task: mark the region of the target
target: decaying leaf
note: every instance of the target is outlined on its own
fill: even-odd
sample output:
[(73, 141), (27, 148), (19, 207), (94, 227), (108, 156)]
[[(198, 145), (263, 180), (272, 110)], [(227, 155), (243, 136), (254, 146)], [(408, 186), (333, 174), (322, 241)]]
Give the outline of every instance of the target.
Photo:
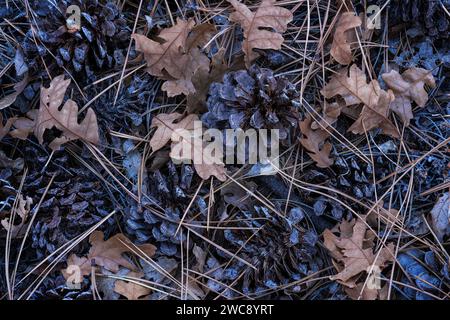
[[(276, 0), (263, 0), (257, 10), (253, 12), (244, 4), (236, 0), (228, 0), (236, 10), (229, 16), (229, 20), (240, 24), (244, 32), (244, 40), (242, 45), (242, 49), (245, 55), (245, 62), (247, 67), (250, 67), (252, 61), (260, 55), (252, 49), (254, 48), (263, 49), (269, 49), (280, 50), (284, 39), (281, 34), (287, 30), (287, 25), (292, 21), (293, 17), (292, 13), (288, 10), (284, 8), (275, 6)], [(266, 29), (274, 29), (275, 33)]]
[(356, 39), (356, 32), (355, 28), (360, 27), (362, 22), (360, 17), (351, 12), (344, 12), (340, 17), (337, 23), (336, 28), (334, 34), (332, 45), (331, 52), (332, 57), (339, 63), (343, 65), (349, 65), (352, 61), (352, 43), (354, 43)]
[(120, 294), (125, 297), (129, 300), (139, 300), (151, 293), (150, 289), (142, 285), (136, 283), (132, 281), (139, 281), (131, 278), (134, 278), (140, 279), (145, 275), (141, 272), (134, 272), (132, 271), (125, 275), (130, 278), (131, 281), (118, 280), (115, 282), (114, 289), (115, 292)]
[[(197, 114), (190, 114), (183, 118), (183, 115), (178, 113), (173, 113), (169, 114), (158, 114), (153, 118), (151, 127), (158, 127), (150, 141), (150, 145), (155, 152), (165, 146), (170, 141), (172, 141), (170, 157), (174, 160), (182, 161), (183, 160), (194, 160), (194, 154), (201, 155), (203, 160), (207, 156), (203, 148), (203, 137), (196, 137), (201, 144), (199, 146), (193, 143), (194, 125), (195, 121), (199, 121)], [(194, 161), (194, 167), (198, 175), (205, 180), (212, 176), (216, 177), (222, 181), (226, 181), (225, 166), (221, 162), (216, 159), (207, 159), (207, 161)], [(190, 154), (184, 154), (183, 150), (190, 150)], [(185, 147), (187, 143), (189, 146)]]
[(192, 93), (187, 96), (187, 112), (190, 113), (204, 112), (207, 111), (205, 103), (206, 99), (211, 83), (216, 82), (221, 82), (224, 75), (228, 71), (228, 66), (224, 60), (224, 56), (225, 50), (221, 49), (213, 56), (211, 61), (211, 65), (209, 69), (200, 68), (194, 75), (192, 79), (193, 84), (195, 89), (195, 93)]
[(215, 30), (214, 25), (206, 24), (199, 25), (194, 28), (195, 21), (191, 19), (187, 21), (181, 19), (177, 19), (177, 23), (172, 27), (163, 29), (158, 36), (158, 42), (141, 35), (133, 33), (132, 37), (136, 42), (136, 50), (144, 53), (144, 57), (147, 63), (149, 73), (162, 79), (167, 80), (162, 86), (162, 90), (167, 91), (168, 96), (170, 97), (182, 94), (187, 95), (196, 91), (192, 82), (192, 78), (199, 69), (209, 70), (209, 58), (202, 52), (199, 47), (205, 44), (212, 35)]
[(99, 136), (97, 120), (94, 111), (90, 108), (87, 109), (86, 115), (79, 125), (78, 120), (78, 105), (72, 100), (67, 100), (60, 111), (59, 108), (63, 101), (65, 93), (70, 83), (70, 79), (64, 80), (64, 74), (54, 78), (51, 82), (49, 88), (41, 87), (40, 106), (37, 118), (34, 133), (42, 145), (45, 130), (55, 127), (62, 131), (62, 135), (52, 141), (49, 145), (51, 149), (55, 150), (59, 149), (61, 145), (69, 141), (80, 139), (97, 145), (99, 141)]
[[(152, 120), (151, 126), (152, 128), (156, 127), (157, 129), (153, 135), (150, 141), (150, 145), (153, 151), (157, 151), (163, 147), (171, 140), (173, 133), (177, 130), (194, 130), (194, 122), (200, 120), (196, 114), (191, 114), (180, 120), (184, 116), (179, 113), (173, 113), (167, 114), (161, 113), (154, 116)], [(180, 121), (175, 123), (178, 119)]]
[(3, 226), (5, 230), (11, 232), (11, 237), (14, 238), (19, 237), (23, 237), (26, 231), (28, 223), (26, 222), (31, 208), (31, 204), (33, 203), (32, 199), (29, 197), (24, 198), (20, 197), (18, 199), (17, 208), (15, 208), (15, 213), (19, 216), (21, 220), (19, 224), (14, 224), (10, 223), (9, 218), (6, 218), (1, 221), (1, 225)]
[[(364, 285), (368, 272), (374, 269), (382, 271), (388, 262), (393, 261), (394, 245), (390, 243), (375, 253), (373, 251), (374, 241), (374, 235), (372, 231), (368, 230), (364, 216), (363, 219), (355, 219), (349, 222), (344, 221), (338, 225), (337, 229), (340, 234), (337, 236), (330, 230), (325, 230), (323, 234), (324, 240), (324, 246), (328, 249), (334, 260), (336, 269), (339, 272), (335, 275), (330, 277), (331, 280), (336, 280), (344, 286), (353, 290), (360, 288), (361, 297), (374, 300), (377, 296), (374, 291), (373, 286), (362, 286), (361, 281)], [(353, 291), (353, 297), (355, 296)], [(365, 277), (360, 276), (365, 275)]]
[(337, 73), (333, 75), (331, 79), (321, 91), (322, 95), (328, 99), (338, 96), (342, 97), (347, 107), (360, 104), (364, 105), (356, 120), (348, 130), (359, 135), (374, 128), (381, 128), (384, 134), (397, 138), (399, 137), (398, 131), (389, 119), (390, 104), (395, 98), (391, 90), (385, 91), (381, 89), (377, 80), (373, 80), (368, 83), (364, 72), (355, 65), (352, 65), (348, 74), (347, 68), (340, 69)]
[[(89, 239), (91, 246), (89, 253), (86, 257), (79, 257), (73, 254), (68, 258), (67, 266), (75, 265), (80, 268), (82, 277), (91, 273), (91, 264), (94, 264), (115, 273), (119, 271), (120, 266), (124, 267), (130, 270), (135, 270), (135, 266), (122, 256), (124, 255), (122, 254), (131, 252), (134, 247), (129, 239), (122, 234), (117, 234), (105, 241), (103, 232), (99, 231), (94, 231), (91, 235)], [(154, 255), (156, 247), (150, 244), (145, 244), (137, 246), (137, 247), (150, 257)], [(62, 271), (64, 276), (68, 278), (70, 274), (64, 270)]]
[(329, 103), (326, 101), (324, 101), (322, 111), (322, 119), (319, 121), (314, 121), (311, 125), (311, 129), (315, 130), (319, 128), (326, 128), (334, 124), (337, 120), (340, 115), (342, 110), (344, 106), (341, 105), (337, 102)]
[(438, 238), (442, 241), (445, 235), (450, 235), (450, 201), (449, 192), (446, 192), (440, 197), (436, 203), (431, 211), (431, 223), (433, 230)]
[[(225, 166), (223, 163), (221, 158), (216, 155), (211, 156), (205, 151), (204, 146), (203, 137), (194, 137), (193, 131), (189, 131), (186, 136), (180, 135), (173, 139), (170, 156), (174, 160), (180, 161), (187, 160), (193, 160), (193, 165), (197, 173), (203, 180), (207, 180), (212, 176), (214, 176), (221, 181), (227, 181)], [(198, 139), (199, 145), (194, 142), (194, 139)], [(200, 161), (196, 161), (196, 157), (201, 157)], [(184, 152), (185, 150), (191, 150), (186, 152)]]
[(388, 86), (395, 93), (395, 99), (391, 104), (391, 108), (401, 119), (406, 125), (409, 125), (410, 121), (413, 117), (411, 101), (414, 101), (420, 107), (424, 107), (428, 99), (428, 94), (424, 88), (425, 84), (433, 88), (436, 86), (434, 78), (431, 72), (425, 69), (419, 68), (411, 68), (400, 74), (397, 70), (392, 70), (388, 73), (383, 74), (382, 77)]
[(330, 134), (326, 131), (320, 128), (314, 130), (311, 128), (312, 122), (312, 118), (309, 114), (304, 120), (300, 122), (300, 128), (302, 135), (300, 139), (302, 146), (306, 148), (309, 152), (308, 153), (312, 159), (316, 162), (318, 167), (324, 168), (328, 167), (333, 164), (333, 159), (330, 158), (330, 153), (332, 146), (330, 142), (324, 142), (329, 136)]

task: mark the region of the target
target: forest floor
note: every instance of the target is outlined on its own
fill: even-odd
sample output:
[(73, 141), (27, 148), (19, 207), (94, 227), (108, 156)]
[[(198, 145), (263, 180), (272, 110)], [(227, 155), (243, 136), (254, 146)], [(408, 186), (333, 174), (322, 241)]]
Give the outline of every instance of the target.
[[(110, 0), (0, 0), (0, 299), (50, 299), (159, 300), (166, 299), (411, 300), (450, 299), (450, 150), (450, 1), (414, 0), (255, 0)], [(258, 140), (226, 139), (227, 135), (239, 129), (260, 134)], [(273, 148), (270, 156), (252, 160), (252, 146)]]

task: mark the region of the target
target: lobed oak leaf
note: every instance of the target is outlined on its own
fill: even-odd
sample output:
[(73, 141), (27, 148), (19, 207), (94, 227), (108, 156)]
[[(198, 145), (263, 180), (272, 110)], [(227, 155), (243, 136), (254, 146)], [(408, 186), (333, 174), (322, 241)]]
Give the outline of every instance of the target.
[(353, 13), (351, 12), (345, 12), (339, 17), (334, 34), (332, 45), (331, 52), (332, 57), (339, 63), (343, 65), (349, 65), (352, 61), (352, 44), (356, 39), (356, 33), (355, 28), (360, 27), (362, 24), (361, 18)]
[(388, 73), (385, 73), (381, 76), (387, 85), (395, 93), (395, 99), (391, 104), (391, 108), (400, 118), (407, 127), (413, 117), (411, 101), (414, 101), (420, 107), (424, 107), (428, 99), (428, 94), (424, 88), (425, 84), (433, 88), (436, 86), (434, 78), (430, 71), (420, 68), (411, 68), (400, 74), (397, 70), (392, 70)]
[[(152, 128), (156, 127), (157, 129), (153, 135), (150, 141), (150, 145), (153, 151), (157, 151), (163, 147), (171, 140), (173, 133), (177, 130), (194, 130), (194, 122), (200, 120), (196, 114), (191, 114), (182, 119), (183, 115), (179, 113), (173, 113), (167, 114), (161, 113), (154, 116), (152, 120), (151, 127)], [(181, 120), (179, 122), (175, 123), (177, 120)]]
[(114, 289), (115, 292), (120, 294), (125, 297), (129, 300), (141, 300), (143, 296), (146, 296), (150, 294), (151, 290), (148, 288), (135, 282), (134, 281), (139, 281), (131, 278), (141, 278), (145, 275), (141, 272), (134, 272), (132, 271), (125, 275), (133, 281), (129, 281), (119, 280), (115, 282)]
[(51, 149), (55, 150), (59, 149), (62, 144), (72, 140), (81, 139), (94, 144), (99, 144), (99, 139), (98, 126), (96, 116), (93, 110), (89, 108), (83, 121), (79, 124), (78, 121), (78, 105), (72, 100), (67, 100), (61, 109), (59, 108), (63, 101), (65, 93), (70, 83), (70, 79), (64, 80), (64, 75), (60, 75), (52, 80), (49, 88), (41, 87), (40, 106), (37, 117), (34, 133), (38, 139), (39, 143), (43, 144), (43, 137), (45, 130), (54, 127), (62, 131), (62, 135), (54, 139), (49, 145)]
[(162, 86), (162, 90), (166, 91), (169, 97), (182, 94), (187, 95), (196, 91), (192, 82), (192, 78), (199, 69), (209, 70), (209, 60), (207, 56), (200, 51), (199, 46), (205, 45), (215, 30), (214, 26), (207, 24), (198, 25), (194, 28), (195, 22), (191, 19), (187, 21), (181, 19), (177, 19), (177, 23), (172, 27), (163, 29), (158, 36), (158, 41), (152, 40), (142, 35), (134, 34), (132, 36), (136, 43), (136, 50), (144, 53), (144, 57), (147, 63), (147, 71), (151, 74), (160, 78), (166, 80)]
[(224, 58), (225, 50), (221, 49), (211, 58), (210, 68), (208, 69), (201, 68), (197, 70), (192, 79), (193, 84), (195, 89), (195, 93), (192, 93), (187, 96), (187, 113), (203, 112), (207, 111), (205, 102), (210, 86), (214, 82), (218, 82), (222, 81), (223, 76), (228, 70), (228, 65), (224, 62)]
[[(94, 231), (90, 236), (89, 241), (91, 245), (90, 251), (86, 257), (79, 257), (73, 254), (68, 258), (68, 265), (75, 265), (79, 267), (83, 276), (91, 274), (91, 263), (93, 263), (115, 273), (119, 271), (120, 266), (124, 267), (130, 270), (134, 270), (135, 266), (122, 256), (124, 255), (122, 254), (132, 252), (133, 244), (124, 234), (117, 234), (105, 241), (103, 232), (99, 231)], [(150, 257), (156, 252), (156, 247), (150, 244), (145, 244), (137, 246), (137, 247)], [(70, 275), (65, 268), (62, 272), (66, 279)]]
[[(242, 45), (242, 49), (245, 55), (245, 63), (248, 68), (252, 61), (260, 55), (252, 49), (254, 48), (263, 49), (269, 49), (280, 50), (284, 39), (281, 34), (287, 30), (287, 25), (293, 20), (293, 16), (291, 12), (284, 8), (275, 6), (276, 0), (263, 0), (257, 10), (253, 12), (244, 4), (236, 0), (228, 0), (236, 10), (229, 16), (229, 20), (240, 24), (244, 32), (244, 40)], [(267, 30), (268, 28), (273, 29), (275, 32)]]
[(341, 235), (337, 236), (330, 230), (325, 230), (323, 234), (324, 240), (324, 245), (331, 254), (338, 273), (330, 278), (332, 280), (338, 280), (345, 288), (354, 289), (348, 291), (353, 293), (350, 297), (355, 297), (356, 290), (359, 288), (361, 295), (367, 299), (375, 299), (377, 296), (371, 287), (363, 286), (358, 282), (358, 278), (363, 274), (374, 268), (381, 271), (385, 267), (386, 263), (394, 261), (393, 253), (394, 251), (394, 246), (392, 242), (382, 248), (376, 253), (373, 252), (374, 241), (373, 232), (367, 229), (365, 217), (361, 219), (356, 219), (349, 222), (341, 223), (338, 227)]
[(323, 168), (328, 167), (333, 164), (333, 159), (330, 158), (330, 154), (332, 146), (331, 143), (324, 141), (331, 135), (326, 131), (320, 128), (315, 130), (311, 129), (312, 122), (312, 118), (309, 114), (304, 120), (299, 123), (300, 128), (302, 135), (300, 142), (308, 151), (309, 156), (316, 162), (318, 167)]
[(212, 176), (214, 176), (221, 181), (227, 181), (225, 166), (221, 160), (221, 155), (210, 155), (205, 151), (203, 137), (199, 137), (195, 136), (193, 130), (189, 131), (186, 131), (185, 134), (179, 135), (172, 142), (170, 157), (174, 160), (180, 161), (187, 160), (193, 160), (193, 165), (197, 173), (203, 180), (207, 180)]
[(395, 98), (391, 90), (385, 91), (381, 89), (377, 80), (373, 80), (368, 83), (364, 72), (355, 65), (352, 65), (348, 73), (346, 68), (341, 69), (337, 73), (333, 75), (331, 79), (321, 91), (322, 95), (328, 99), (338, 96), (342, 98), (346, 107), (360, 104), (364, 104), (358, 117), (349, 130), (356, 134), (361, 134), (375, 128), (381, 128), (384, 134), (390, 135), (395, 138), (399, 137), (398, 131), (389, 119), (390, 104)]

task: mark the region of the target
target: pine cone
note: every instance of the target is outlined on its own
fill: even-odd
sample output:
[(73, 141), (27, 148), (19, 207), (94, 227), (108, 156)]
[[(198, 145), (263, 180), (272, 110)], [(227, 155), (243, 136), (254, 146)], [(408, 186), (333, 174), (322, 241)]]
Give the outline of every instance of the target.
[[(175, 232), (178, 227), (178, 223), (189, 204), (191, 200), (190, 195), (194, 193), (190, 189), (194, 171), (191, 165), (182, 165), (179, 172), (175, 166), (170, 160), (167, 164), (167, 169), (159, 169), (149, 174), (146, 188), (150, 198), (142, 201), (150, 206), (155, 206), (164, 210), (164, 214), (167, 219), (162, 218), (153, 213), (149, 210), (142, 207), (138, 207), (135, 202), (131, 201), (134, 204), (126, 209), (126, 234), (140, 243), (150, 242), (155, 244), (159, 247), (157, 252), (169, 256), (179, 256), (179, 242), (185, 238), (181, 238), (181, 233), (175, 234)], [(207, 211), (207, 205), (201, 196), (202, 191), (197, 197), (190, 209), (205, 215)]]
[[(112, 204), (105, 195), (109, 193), (103, 189), (100, 179), (81, 164), (69, 158), (66, 151), (58, 151), (54, 153), (50, 162), (45, 166), (50, 156), (39, 146), (28, 144), (25, 148), (25, 162), (31, 173), (27, 176), (22, 193), (33, 197), (33, 203), (38, 203), (53, 175), (55, 177), (40, 207), (31, 231), (32, 246), (36, 251), (37, 259), (44, 257), (83, 232), (99, 221), (112, 210)], [(79, 251), (84, 250), (83, 246), (78, 246)], [(107, 223), (100, 228), (106, 228)]]
[(34, 293), (31, 297), (31, 300), (92, 300), (93, 297), (91, 289), (90, 280), (86, 279), (80, 284), (80, 288), (74, 288), (72, 289), (66, 286), (66, 281), (59, 271), (56, 271), (52, 276), (48, 276)]
[(299, 94), (292, 83), (283, 77), (275, 77), (270, 69), (260, 68), (254, 64), (249, 70), (242, 70), (228, 73), (224, 76), (223, 83), (215, 83), (211, 85), (207, 102), (208, 112), (203, 115), (202, 120), (207, 127), (221, 129), (235, 128), (276, 129), (280, 129), (280, 140), (290, 140), (290, 129), (296, 128), (298, 120)]
[[(417, 23), (423, 30), (424, 34), (432, 38), (437, 39), (448, 38), (450, 27), (450, 18), (442, 7), (443, 4), (450, 11), (450, 1), (446, 0), (438, 1), (440, 0), (393, 0), (388, 4), (389, 19), (392, 23), (396, 23), (400, 21)], [(382, 7), (386, 1), (382, 0), (377, 0), (376, 4)]]
[[(64, 67), (70, 71), (74, 71), (79, 75), (86, 76), (92, 80), (93, 72), (105, 68), (110, 68), (123, 65), (126, 52), (129, 42), (131, 32), (122, 13), (115, 3), (110, 1), (86, 0), (68, 1), (64, 0), (57, 3), (57, 8), (50, 2), (44, 1), (32, 1), (30, 5), (35, 14), (36, 19), (32, 19), (35, 23), (37, 46), (31, 30), (27, 33), (23, 45), (24, 50), (30, 65), (37, 70), (41, 70), (40, 65), (41, 58), (35, 55), (47, 58), (52, 62), (54, 61), (49, 52), (55, 55), (58, 66)], [(80, 8), (81, 16), (81, 24), (79, 28), (67, 23), (66, 10), (70, 5), (76, 5)], [(91, 71), (91, 67), (96, 68)]]
[[(206, 265), (206, 272), (210, 271), (213, 278), (238, 290), (250, 296), (256, 296), (261, 292), (291, 283), (319, 270), (323, 267), (323, 260), (319, 257), (317, 248), (318, 234), (311, 230), (303, 230), (297, 226), (306, 217), (304, 211), (300, 207), (291, 209), (286, 219), (281, 219), (264, 207), (254, 206), (254, 211), (241, 211), (232, 217), (233, 221), (243, 221), (237, 224), (233, 222), (233, 228), (227, 229), (222, 232), (217, 231), (215, 241), (231, 252), (239, 252), (238, 256), (252, 264), (257, 269), (253, 269), (235, 258), (230, 260), (230, 256), (217, 249), (214, 256), (209, 258)], [(216, 292), (224, 292), (224, 297), (231, 298), (237, 293), (224, 287), (216, 281), (209, 280), (207, 285)], [(284, 293), (289, 295), (298, 293), (303, 288), (297, 287), (288, 288)], [(273, 299), (274, 295), (264, 295), (264, 299)], [(229, 266), (225, 268), (221, 267), (221, 263)], [(284, 294), (280, 291), (277, 298)], [(255, 229), (249, 231), (250, 227)]]

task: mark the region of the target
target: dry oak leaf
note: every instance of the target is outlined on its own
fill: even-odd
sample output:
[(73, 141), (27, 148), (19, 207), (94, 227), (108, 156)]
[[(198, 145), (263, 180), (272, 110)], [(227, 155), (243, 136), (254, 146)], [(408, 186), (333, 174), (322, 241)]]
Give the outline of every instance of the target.
[[(135, 247), (129, 239), (123, 234), (117, 234), (105, 241), (103, 232), (99, 231), (94, 231), (90, 236), (89, 241), (91, 245), (90, 251), (86, 257), (79, 257), (73, 254), (68, 258), (67, 262), (68, 266), (75, 265), (80, 268), (82, 277), (91, 273), (91, 263), (93, 263), (115, 273), (119, 271), (120, 266), (124, 267), (130, 270), (134, 270), (135, 266), (122, 256), (125, 253), (132, 252)], [(156, 247), (150, 244), (143, 244), (143, 245), (136, 246), (149, 257), (153, 256), (156, 250)], [(71, 275), (66, 269), (62, 271), (66, 279)]]
[(177, 113), (173, 113), (167, 114), (161, 113), (154, 116), (152, 120), (151, 127), (152, 128), (156, 127), (157, 129), (153, 135), (150, 141), (150, 145), (153, 151), (156, 151), (164, 147), (171, 139), (176, 130), (194, 130), (194, 122), (200, 120), (196, 114), (191, 114), (182, 119), (183, 114)]
[(450, 199), (449, 192), (446, 192), (440, 197), (436, 203), (431, 211), (431, 225), (436, 235), (441, 242), (445, 236), (450, 234)]
[[(361, 273), (366, 272), (372, 268), (377, 268), (381, 270), (385, 267), (386, 263), (394, 260), (393, 254), (394, 250), (394, 244), (390, 243), (378, 252), (374, 254), (373, 249), (374, 241), (373, 232), (367, 230), (367, 226), (364, 218), (362, 219), (356, 219), (349, 222), (343, 222), (338, 226), (341, 235), (337, 236), (330, 230), (325, 230), (323, 234), (324, 240), (324, 245), (330, 252), (334, 260), (338, 273), (330, 278), (332, 280), (337, 280), (343, 285), (350, 288), (357, 288), (358, 284), (356, 282)], [(373, 293), (366, 292), (367, 295), (373, 297)]]
[(61, 109), (59, 108), (63, 101), (65, 93), (70, 83), (70, 79), (64, 80), (64, 74), (54, 78), (51, 82), (49, 88), (41, 87), (40, 102), (40, 106), (37, 117), (34, 132), (39, 141), (42, 145), (45, 130), (54, 127), (62, 131), (61, 136), (54, 139), (49, 145), (51, 149), (55, 150), (59, 149), (62, 144), (72, 140), (81, 139), (87, 142), (95, 144), (99, 144), (99, 131), (96, 116), (92, 108), (88, 108), (85, 118), (78, 124), (78, 105), (71, 99), (67, 100)]
[(388, 73), (383, 74), (382, 77), (386, 84), (395, 93), (395, 99), (391, 104), (391, 108), (400, 118), (407, 127), (413, 117), (411, 101), (414, 101), (420, 107), (424, 107), (428, 100), (428, 94), (424, 88), (425, 84), (433, 88), (436, 86), (435, 80), (430, 71), (420, 68), (410, 68), (401, 74), (395, 70), (392, 70)]
[[(244, 40), (242, 45), (242, 49), (245, 55), (245, 63), (248, 68), (252, 64), (250, 63), (260, 55), (252, 49), (254, 48), (263, 49), (269, 49), (280, 50), (284, 39), (281, 34), (287, 30), (287, 26), (293, 19), (292, 13), (287, 9), (275, 6), (276, 0), (263, 0), (257, 10), (253, 12), (244, 4), (234, 0), (228, 0), (236, 10), (229, 16), (229, 20), (240, 24), (244, 32)], [(275, 32), (267, 30), (268, 28), (273, 29)]]
[(225, 49), (221, 49), (211, 58), (210, 68), (208, 69), (201, 68), (197, 70), (192, 79), (193, 84), (195, 89), (195, 93), (192, 93), (187, 96), (187, 112), (190, 113), (203, 112), (207, 111), (205, 102), (210, 86), (214, 82), (218, 82), (222, 81), (223, 76), (228, 70), (228, 66), (224, 60)]
[(145, 36), (133, 33), (132, 37), (136, 43), (136, 50), (142, 52), (147, 63), (147, 71), (152, 75), (167, 80), (162, 86), (162, 90), (166, 91), (169, 97), (182, 94), (187, 95), (196, 91), (192, 82), (192, 78), (199, 68), (209, 70), (209, 60), (207, 56), (200, 51), (199, 46), (204, 45), (212, 33), (214, 28), (211, 24), (201, 25), (194, 28), (195, 22), (191, 19), (187, 21), (181, 19), (177, 19), (177, 23), (173, 26), (162, 30), (158, 36), (158, 41), (151, 40)]
[(328, 167), (333, 164), (333, 159), (330, 158), (330, 153), (332, 146), (330, 142), (324, 142), (329, 136), (330, 134), (326, 131), (320, 128), (315, 130), (311, 129), (312, 122), (312, 118), (309, 114), (304, 120), (299, 123), (300, 128), (302, 135), (300, 142), (308, 151), (309, 156), (316, 162), (318, 167), (323, 168)]
[(322, 95), (328, 99), (338, 96), (342, 97), (345, 102), (346, 107), (360, 104), (364, 104), (358, 117), (348, 130), (356, 134), (362, 134), (367, 131), (377, 128), (382, 129), (383, 133), (396, 138), (400, 137), (398, 131), (389, 119), (390, 104), (395, 98), (391, 90), (385, 91), (381, 89), (377, 80), (373, 80), (368, 83), (364, 72), (355, 65), (352, 65), (349, 71), (349, 76), (347, 68), (343, 68), (333, 75), (331, 79), (321, 91)]
[(132, 271), (125, 275), (127, 276), (125, 277), (130, 278), (129, 281), (119, 280), (115, 282), (114, 289), (115, 292), (120, 294), (125, 297), (129, 300), (141, 300), (143, 296), (149, 295), (151, 291), (150, 289), (138, 283), (140, 278), (141, 278), (145, 275), (140, 272), (134, 272)]
[(340, 17), (335, 30), (331, 50), (331, 54), (334, 59), (339, 63), (343, 65), (349, 65), (352, 61), (352, 50), (351, 45), (356, 39), (356, 33), (355, 28), (362, 25), (361, 17), (357, 16), (351, 12), (344, 12)]
[[(198, 175), (204, 180), (208, 180), (211, 176), (215, 176), (219, 180), (224, 182), (227, 178), (226, 173), (225, 166), (220, 158), (215, 154), (210, 156), (207, 151), (205, 153), (204, 143), (202, 137), (196, 137), (194, 131), (190, 130), (185, 132), (185, 134), (181, 134), (175, 137), (172, 144), (171, 149), (170, 157), (174, 160), (178, 161), (193, 160), (193, 165)], [(194, 140), (199, 141), (199, 143), (195, 143)], [(197, 159), (197, 157), (201, 157), (201, 159)], [(190, 154), (186, 154), (190, 151)]]

